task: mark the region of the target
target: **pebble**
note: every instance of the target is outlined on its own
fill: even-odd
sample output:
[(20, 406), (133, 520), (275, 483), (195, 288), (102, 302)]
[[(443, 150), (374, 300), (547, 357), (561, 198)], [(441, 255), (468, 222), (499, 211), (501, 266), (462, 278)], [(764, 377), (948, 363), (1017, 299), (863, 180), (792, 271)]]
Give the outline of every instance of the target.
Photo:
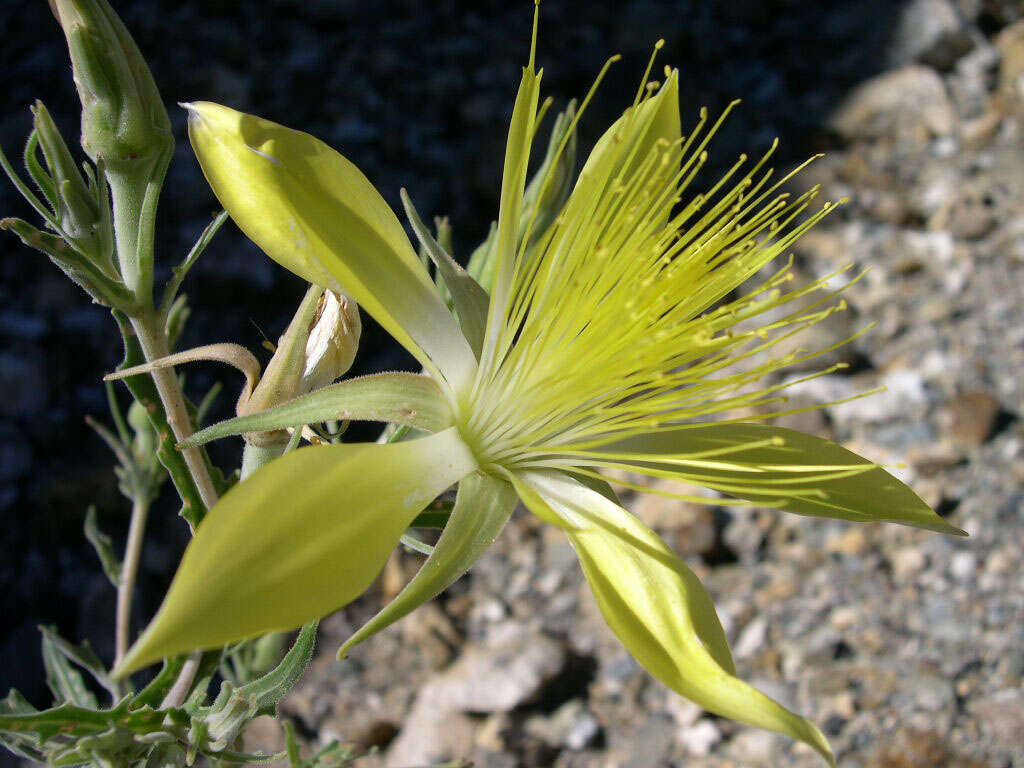
[(702, 719), (693, 725), (682, 729), (677, 733), (677, 738), (689, 754), (698, 757), (705, 757), (710, 753), (712, 748), (722, 740), (722, 734), (716, 725), (708, 719)]
[(933, 138), (948, 135), (955, 129), (956, 117), (941, 77), (933, 68), (917, 64), (912, 64), (876, 76), (857, 87), (838, 108), (830, 120), (831, 127), (848, 140), (873, 138), (896, 135), (910, 144), (921, 147)]

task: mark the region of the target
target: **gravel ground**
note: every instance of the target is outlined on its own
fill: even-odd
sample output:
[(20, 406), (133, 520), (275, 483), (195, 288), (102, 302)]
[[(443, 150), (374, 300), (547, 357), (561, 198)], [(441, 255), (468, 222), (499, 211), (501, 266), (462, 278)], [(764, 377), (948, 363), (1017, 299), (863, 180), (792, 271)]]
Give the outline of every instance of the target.
[[(815, 149), (828, 153), (797, 179), (801, 188), (821, 183), (826, 197), (852, 200), (802, 241), (797, 252), (800, 274), (810, 280), (851, 262), (871, 271), (845, 293), (851, 309), (816, 327), (802, 344), (829, 344), (872, 322), (876, 327), (837, 354), (852, 365), (844, 375), (815, 380), (792, 391), (801, 403), (827, 402), (885, 385), (886, 393), (786, 419), (786, 425), (829, 437), (879, 462), (907, 464), (895, 471), (971, 538), (955, 539), (898, 527), (808, 520), (771, 511), (698, 507), (653, 496), (625, 497), (633, 510), (674, 544), (713, 592), (744, 678), (815, 720), (831, 739), (843, 768), (1024, 768), (1024, 491), (1024, 206), (1024, 22), (1016, 4), (994, 0), (912, 0), (906, 3), (837, 3), (826, 12), (786, 3), (738, 3), (727, 12), (697, 4), (636, 2), (619, 16), (597, 9), (583, 18), (573, 3), (546, 3), (549, 82), (558, 96), (578, 95), (605, 54), (620, 49), (636, 64), (653, 38), (668, 37), (668, 58), (684, 69), (685, 115), (741, 95), (749, 101), (717, 147), (720, 164), (781, 134), (787, 163)], [(336, 645), (402, 586), (422, 557), (398, 553), (367, 597), (324, 622), (319, 656), (284, 708), (309, 743), (337, 737), (380, 749), (365, 765), (403, 768), (462, 756), (481, 768), (817, 766), (820, 760), (787, 740), (707, 715), (670, 693), (637, 666), (603, 625), (565, 539), (521, 513), (472, 572), (439, 599), (336, 662)], [(471, 12), (446, 4), (429, 17), (345, 2), (268, 5), (269, 21), (251, 8), (236, 16), (220, 3), (161, 5), (173, 44), (158, 44), (162, 28), (138, 5), (127, 10), (169, 99), (212, 97), (299, 125), (351, 151), (392, 200), (400, 183), (411, 186), (421, 210), (452, 212), (461, 253), (483, 232), (495, 206), (497, 158), (510, 99), (526, 30), (522, 9), (486, 4)], [(6, 536), (4, 680), (31, 689), (34, 651), (33, 623), (57, 620), (69, 635), (101, 637), (108, 599), (89, 557), (73, 544), (83, 494), (99, 494), (112, 510), (118, 503), (77, 423), (82, 413), (100, 411), (96, 359), (112, 366), (117, 350), (100, 329), (106, 320), (52, 274), (18, 257), (3, 260), (0, 368), (3, 503)], [(213, 333), (257, 346), (251, 320), (276, 332), (301, 292), (230, 233), (200, 268), (192, 291), (208, 308), (197, 315), (192, 341), (209, 341)], [(182, 147), (164, 213), (170, 249), (183, 250), (212, 205)], [(12, 103), (41, 96), (72, 114), (68, 91), (42, 85), (61, 43), (49, 38), (35, 59), (14, 56), (28, 44), (14, 35)], [(150, 601), (174, 564), (181, 536), (169, 525), (147, 555)], [(403, 363), (370, 333), (363, 370)], [(5, 150), (25, 132), (24, 114), (11, 112), (2, 123)], [(252, 746), (274, 746), (273, 724), (258, 722), (249, 733)], [(46, 16), (22, 18), (17, 2), (0, 19), (27, 30)], [(350, 31), (317, 37), (349, 18)], [(215, 52), (208, 66), (196, 67), (205, 47)]]

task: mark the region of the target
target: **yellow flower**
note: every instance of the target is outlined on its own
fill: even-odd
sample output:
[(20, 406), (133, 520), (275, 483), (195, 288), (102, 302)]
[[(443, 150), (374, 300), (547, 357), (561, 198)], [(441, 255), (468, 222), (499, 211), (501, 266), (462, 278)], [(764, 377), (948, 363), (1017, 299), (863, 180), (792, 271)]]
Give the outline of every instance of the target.
[(200, 526), (158, 615), (122, 665), (121, 675), (164, 656), (295, 627), (347, 604), (367, 588), (406, 529), (430, 501), (458, 482), (456, 505), (431, 556), (403, 592), (345, 644), (342, 653), (450, 586), (497, 536), (520, 499), (536, 516), (565, 530), (608, 625), (643, 666), (666, 685), (714, 713), (790, 735), (809, 744), (832, 763), (832, 751), (816, 727), (739, 680), (710, 597), (687, 566), (655, 533), (620, 506), (599, 470), (621, 470), (713, 489), (720, 496), (694, 498), (707, 504), (752, 503), (807, 515), (869, 521), (891, 521), (957, 534), (906, 486), (875, 464), (823, 439), (760, 423), (706, 422), (708, 414), (776, 402), (778, 386), (752, 391), (751, 383), (815, 351), (771, 355), (774, 344), (832, 312), (819, 303), (778, 318), (777, 309), (821, 286), (786, 291), (788, 267), (742, 298), (728, 300), (731, 292), (788, 249), (829, 207), (800, 220), (817, 190), (792, 199), (777, 191), (763, 160), (741, 174), (742, 160), (711, 191), (687, 193), (714, 129), (703, 116), (688, 136), (681, 135), (676, 71), (645, 89), (597, 143), (564, 204), (541, 232), (530, 231), (537, 214), (523, 208), (528, 159), (537, 117), (540, 78), (530, 57), (515, 104), (506, 151), (499, 216), (491, 251), (494, 281), (489, 295), (432, 239), (409, 204), (410, 218), (453, 299), (452, 314), (392, 211), (356, 166), (312, 136), (211, 103), (189, 104), (191, 141), (213, 190), (243, 231), (272, 258), (311, 282), (350, 294), (423, 364), (425, 374), (387, 374), (342, 382), (264, 413), (213, 426), (195, 440), (339, 417), (399, 422), (430, 434), (397, 443), (306, 447), (281, 457), (228, 493)]

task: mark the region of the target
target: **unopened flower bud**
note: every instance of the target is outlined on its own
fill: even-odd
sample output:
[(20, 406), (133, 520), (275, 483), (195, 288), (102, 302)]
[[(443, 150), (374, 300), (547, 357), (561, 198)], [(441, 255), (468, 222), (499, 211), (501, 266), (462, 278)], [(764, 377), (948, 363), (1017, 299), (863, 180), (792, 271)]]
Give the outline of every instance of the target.
[[(274, 354), (250, 396), (239, 403), (238, 416), (257, 413), (281, 404), (297, 396), (331, 383), (349, 369), (357, 349), (361, 328), (356, 302), (346, 295), (312, 286), (307, 293), (277, 345)], [(245, 439), (250, 445), (265, 446), (287, 441), (288, 435), (282, 431), (245, 434)]]
[(35, 135), (42, 149), (48, 172), (53, 184), (52, 191), (55, 217), (62, 235), (84, 256), (88, 258), (107, 276), (116, 279), (118, 275), (113, 265), (113, 238), (110, 222), (103, 216), (94, 190), (86, 183), (72, 155), (51, 116), (41, 101), (37, 101), (33, 108)]
[(82, 105), (82, 146), (93, 161), (111, 168), (143, 158), (159, 156), (169, 153), (173, 141), (167, 114), (151, 74), (133, 39), (106, 0), (51, 0), (51, 5), (65, 33), (73, 65), (74, 79)]
[(361, 322), (356, 301), (346, 294), (326, 290), (322, 298), (315, 323), (309, 334), (305, 349), (306, 361), (300, 387), (304, 391), (311, 391), (329, 385), (349, 370), (355, 357), (361, 334)]

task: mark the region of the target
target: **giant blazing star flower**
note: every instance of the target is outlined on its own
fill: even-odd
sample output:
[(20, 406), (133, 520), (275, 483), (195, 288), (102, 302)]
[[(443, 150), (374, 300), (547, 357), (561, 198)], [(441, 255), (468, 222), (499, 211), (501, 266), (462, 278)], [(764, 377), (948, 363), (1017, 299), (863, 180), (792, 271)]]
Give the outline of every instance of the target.
[[(199, 526), (161, 610), (119, 669), (122, 674), (165, 656), (295, 627), (345, 606), (369, 586), (409, 525), (438, 494), (458, 482), (455, 507), (432, 553), (403, 592), (345, 644), (342, 652), (413, 610), (455, 581), (501, 531), (519, 500), (541, 519), (565, 530), (607, 623), (638, 661), (663, 683), (711, 712), (790, 735), (811, 745), (832, 763), (830, 747), (816, 727), (739, 680), (711, 599), (687, 565), (650, 529), (621, 506), (598, 470), (621, 470), (680, 482), (680, 498), (695, 484), (719, 493), (694, 501), (775, 506), (798, 514), (864, 521), (890, 521), (946, 532), (957, 532), (885, 469), (828, 441), (762, 423), (707, 422), (707, 415), (777, 401), (777, 386), (751, 390), (752, 382), (814, 352), (771, 353), (776, 343), (834, 311), (820, 303), (779, 316), (778, 309), (822, 286), (786, 290), (787, 267), (750, 294), (729, 301), (730, 293), (787, 250), (830, 206), (800, 220), (817, 191), (790, 200), (760, 162), (744, 175), (737, 164), (709, 193), (686, 195), (714, 131), (703, 117), (688, 136), (681, 135), (676, 72), (638, 93), (637, 99), (600, 139), (557, 215), (542, 223), (523, 205), (529, 152), (537, 118), (540, 78), (530, 56), (515, 103), (506, 152), (498, 222), (491, 243), (495, 279), (489, 295), (434, 241), (410, 207), (413, 224), (444, 278), (456, 313), (438, 291), (393, 212), (365, 177), (344, 157), (309, 135), (211, 103), (189, 104), (191, 142), (214, 192), (242, 230), (271, 257), (308, 281), (349, 293), (423, 365), (423, 374), (386, 374), (343, 382), (235, 426), (302, 424), (330, 399), (333, 417), (389, 421), (416, 427), (422, 436), (388, 444), (312, 446), (289, 452), (231, 490)], [(229, 433), (214, 426), (196, 440)]]

